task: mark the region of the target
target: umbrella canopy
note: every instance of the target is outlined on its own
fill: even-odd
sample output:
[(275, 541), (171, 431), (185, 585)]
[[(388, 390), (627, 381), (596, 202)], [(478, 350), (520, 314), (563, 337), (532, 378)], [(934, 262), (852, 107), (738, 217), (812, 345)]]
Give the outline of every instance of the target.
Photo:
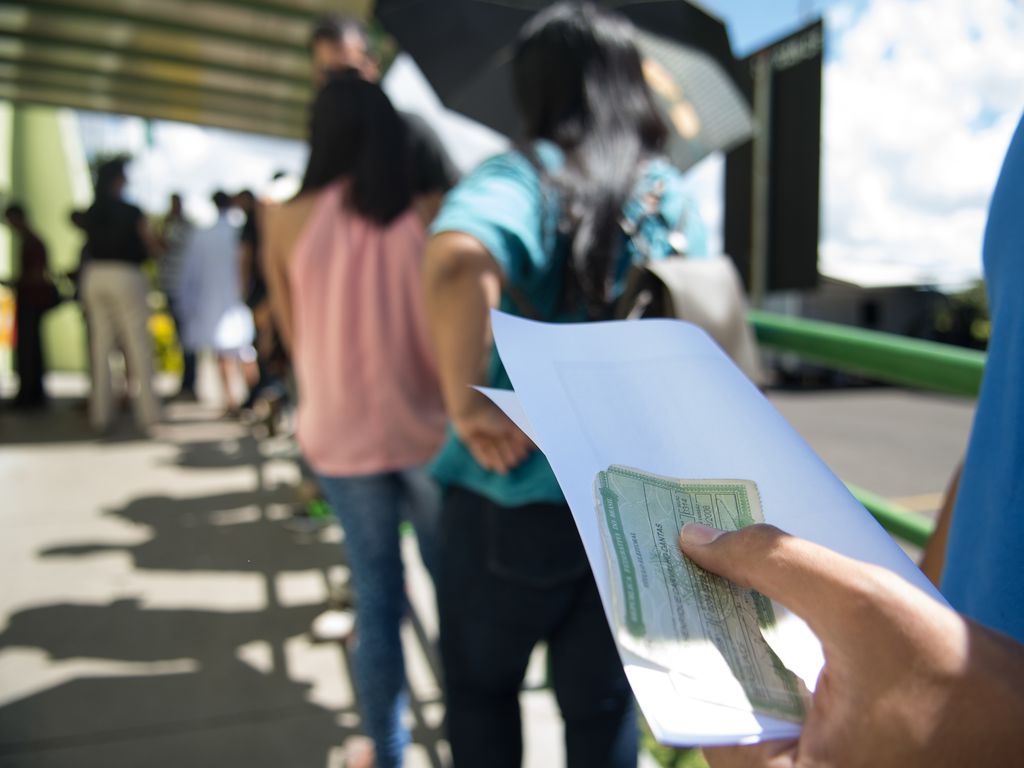
[[(606, 0), (598, 4), (622, 13), (638, 28), (637, 43), (644, 61), (644, 73), (673, 132), (668, 149), (672, 161), (684, 170), (715, 150), (728, 150), (752, 136), (751, 108), (736, 81), (737, 67), (723, 22), (695, 5), (681, 0)], [(416, 61), (445, 105), (509, 136), (517, 136), (520, 128), (512, 91), (512, 59), (515, 40), (521, 26), (540, 9), (551, 4), (550, 0), (378, 0), (375, 13), (384, 27)]]

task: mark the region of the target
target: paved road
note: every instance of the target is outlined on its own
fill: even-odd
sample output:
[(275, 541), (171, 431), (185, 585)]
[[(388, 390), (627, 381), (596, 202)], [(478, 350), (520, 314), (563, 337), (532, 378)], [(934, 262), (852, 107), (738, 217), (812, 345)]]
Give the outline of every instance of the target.
[(772, 402), (840, 478), (900, 502), (920, 512), (935, 512), (952, 472), (963, 456), (973, 417), (974, 402), (965, 399), (923, 394), (892, 388), (870, 388), (805, 392), (775, 391), (768, 396)]
[[(47, 768), (222, 766), (322, 768), (343, 762), (339, 746), (359, 725), (345, 645), (310, 641), (307, 627), (328, 599), (330, 585), (344, 580), (337, 528), (302, 535), (285, 527), (297, 475), (288, 444), (279, 440), (256, 441), (244, 428), (216, 419), (216, 411), (198, 406), (175, 406), (157, 440), (138, 440), (127, 430), (99, 442), (86, 430), (82, 411), (66, 400), (47, 413), (28, 417), (0, 411), (0, 570), (0, 766)], [(884, 390), (771, 394), (773, 401), (840, 476), (877, 492), (917, 500), (921, 509), (939, 492), (962, 450), (971, 417), (970, 403)], [(421, 569), (412, 570), (409, 581), (416, 610), (406, 633), (415, 715), (411, 766), (440, 766), (444, 761), (438, 681), (429, 647), (435, 634), (428, 583)], [(528, 766), (559, 765), (560, 735), (549, 693), (526, 693)]]

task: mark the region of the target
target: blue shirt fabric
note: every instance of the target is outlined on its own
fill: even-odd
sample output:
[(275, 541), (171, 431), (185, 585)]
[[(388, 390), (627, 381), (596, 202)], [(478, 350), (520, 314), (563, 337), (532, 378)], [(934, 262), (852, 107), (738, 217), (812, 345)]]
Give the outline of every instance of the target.
[[(496, 260), (519, 303), (503, 292), (500, 308), (506, 312), (557, 322), (583, 321), (582, 313), (560, 310), (562, 277), (569, 248), (568, 238), (559, 231), (559, 202), (551, 187), (542, 183), (534, 165), (523, 154), (514, 151), (489, 159), (464, 179), (449, 193), (431, 228), (431, 234), (452, 231), (468, 234), (478, 240)], [(431, 469), (442, 485), (456, 485), (474, 491), (503, 506), (512, 507), (533, 503), (564, 503), (563, 496), (546, 458), (538, 450), (505, 476), (482, 469), (451, 429)], [(665, 220), (679, 226), (687, 240), (687, 254), (696, 257), (706, 255), (706, 234), (695, 204), (685, 189), (680, 172), (661, 159), (648, 161), (634, 195), (627, 203), (624, 215), (635, 222), (643, 196), (657, 185), (660, 189), (660, 211)], [(649, 219), (641, 230), (650, 241), (649, 256), (659, 258), (667, 253), (666, 228)], [(564, 162), (560, 150), (549, 142), (539, 142), (533, 147), (537, 159), (547, 171), (555, 171)], [(497, 354), (492, 350), (487, 377), (488, 386), (511, 390), (511, 384)], [(622, 256), (615, 275), (624, 276), (631, 259), (640, 257), (627, 248), (624, 234)], [(529, 306), (520, 306), (525, 298)]]
[(992, 323), (988, 357), (951, 527), (942, 591), (955, 609), (1024, 643), (1024, 121), (1022, 117), (1009, 148), (992, 198), (984, 240), (983, 254)]

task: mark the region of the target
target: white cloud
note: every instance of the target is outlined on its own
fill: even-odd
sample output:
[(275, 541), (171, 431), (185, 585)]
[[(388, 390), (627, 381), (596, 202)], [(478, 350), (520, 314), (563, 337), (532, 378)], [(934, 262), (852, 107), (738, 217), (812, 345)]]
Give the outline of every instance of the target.
[(823, 216), (822, 271), (870, 283), (894, 280), (957, 282), (980, 275), (980, 246), (987, 204), (1005, 150), (1024, 103), (1024, 32), (1018, 3), (1013, 0), (875, 0), (857, 15), (846, 5), (837, 5), (826, 20), (832, 31), (824, 85)]
[[(823, 89), (822, 224), (821, 272), (867, 285), (902, 283), (962, 284), (981, 276), (980, 250), (988, 202), (1005, 151), (1024, 105), (1024, 23), (1019, 0), (849, 0), (830, 6), (826, 20), (827, 42)], [(709, 159), (689, 173), (714, 244), (721, 243), (722, 198), (721, 161)]]
[(127, 195), (148, 213), (160, 213), (166, 210), (171, 193), (180, 192), (184, 196), (187, 213), (203, 225), (215, 219), (215, 211), (210, 197), (218, 188), (233, 193), (245, 188), (259, 192), (267, 188), (273, 174), (281, 170), (300, 175), (304, 169), (306, 150), (302, 142), (269, 138), (175, 122), (155, 121), (148, 132), (142, 118), (84, 114), (79, 116), (87, 151), (93, 155), (106, 155), (122, 152), (132, 155)]

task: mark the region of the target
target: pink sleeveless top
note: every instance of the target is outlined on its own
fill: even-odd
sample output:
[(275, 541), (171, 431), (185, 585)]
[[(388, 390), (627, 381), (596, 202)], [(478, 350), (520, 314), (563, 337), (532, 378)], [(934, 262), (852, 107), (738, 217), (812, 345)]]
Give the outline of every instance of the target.
[(423, 465), (438, 451), (446, 424), (435, 364), (427, 338), (421, 271), (425, 232), (414, 210), (405, 212), (384, 229), (342, 206), (342, 183), (323, 189), (296, 244), (289, 265), (294, 330), (293, 363), (299, 391), (297, 437), (306, 459), (317, 473), (335, 476), (368, 474)]

